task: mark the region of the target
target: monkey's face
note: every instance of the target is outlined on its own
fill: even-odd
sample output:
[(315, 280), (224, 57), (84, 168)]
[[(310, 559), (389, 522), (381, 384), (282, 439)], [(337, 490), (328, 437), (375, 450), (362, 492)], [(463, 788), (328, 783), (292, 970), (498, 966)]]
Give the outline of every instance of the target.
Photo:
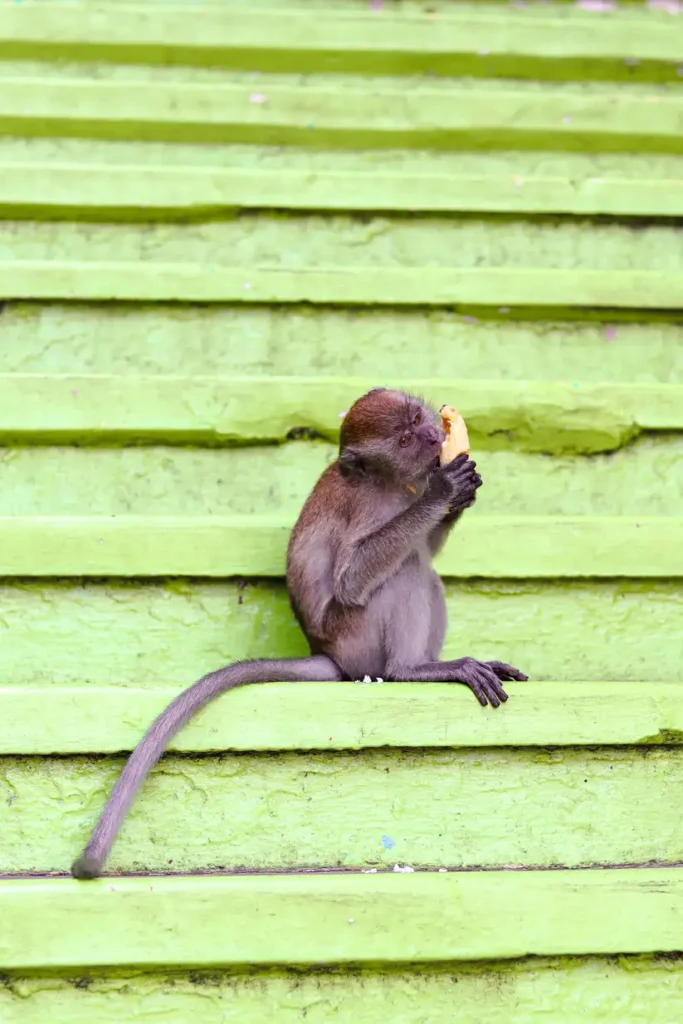
[(432, 469), (438, 466), (441, 447), (445, 437), (436, 412), (419, 399), (401, 392), (378, 389), (360, 398), (349, 411), (342, 425), (340, 461), (343, 469), (375, 472), (397, 480), (413, 482), (427, 476)]

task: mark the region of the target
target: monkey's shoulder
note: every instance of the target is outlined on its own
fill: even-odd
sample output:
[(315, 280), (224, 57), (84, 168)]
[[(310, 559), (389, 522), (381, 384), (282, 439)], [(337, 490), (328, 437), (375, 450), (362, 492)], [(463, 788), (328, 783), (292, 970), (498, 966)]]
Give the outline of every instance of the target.
[(303, 506), (292, 535), (294, 538), (313, 529), (320, 533), (324, 533), (348, 521), (353, 505), (352, 488), (339, 469), (336, 461), (323, 472)]

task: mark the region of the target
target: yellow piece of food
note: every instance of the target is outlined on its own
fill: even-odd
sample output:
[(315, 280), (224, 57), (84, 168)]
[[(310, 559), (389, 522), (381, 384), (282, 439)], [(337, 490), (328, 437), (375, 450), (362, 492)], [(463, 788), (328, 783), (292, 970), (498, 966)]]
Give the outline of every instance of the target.
[(467, 428), (463, 417), (459, 411), (450, 406), (445, 405), (440, 408), (440, 414), (442, 418), (442, 424), (446, 437), (441, 449), (440, 462), (443, 465), (450, 463), (458, 454), (470, 452), (470, 446)]

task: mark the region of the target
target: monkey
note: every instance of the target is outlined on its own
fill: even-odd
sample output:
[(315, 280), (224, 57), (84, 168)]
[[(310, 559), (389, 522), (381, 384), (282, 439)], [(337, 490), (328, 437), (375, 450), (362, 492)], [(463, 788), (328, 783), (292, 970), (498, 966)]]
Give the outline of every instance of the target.
[(205, 675), (176, 698), (156, 719), (130, 756), (81, 856), (71, 865), (72, 876), (85, 880), (100, 876), (116, 836), (140, 786), (160, 758), (170, 739), (198, 710), (226, 691), (245, 684), (272, 682), (336, 682), (378, 677), (388, 681), (451, 682), (467, 685), (482, 705), (497, 708), (508, 699), (502, 682), (529, 678), (515, 667), (498, 661), (482, 662), (470, 657), (439, 661), (446, 631), (446, 607), (443, 584), (431, 564), (455, 523), (475, 501), (482, 479), (468, 453), (441, 467), (439, 457), (444, 434), (435, 411), (418, 398), (399, 390), (376, 388), (359, 398), (342, 419), (338, 457), (323, 473), (302, 508), (288, 543), (286, 576), (291, 608), (309, 645), (310, 657), (241, 661)]

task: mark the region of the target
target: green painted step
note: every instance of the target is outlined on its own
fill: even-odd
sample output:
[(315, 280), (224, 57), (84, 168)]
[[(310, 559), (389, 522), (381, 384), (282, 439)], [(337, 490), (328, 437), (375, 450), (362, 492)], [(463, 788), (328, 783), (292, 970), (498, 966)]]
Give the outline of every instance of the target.
[(340, 1024), (374, 1024), (383, 1019), (396, 1024), (416, 1024), (416, 1010), (428, 1008), (430, 1024), (453, 1024), (456, 994), (458, 1021), (475, 1024), (482, 1019), (502, 1019), (508, 1024), (527, 1024), (541, 1013), (544, 1024), (582, 1024), (598, 1011), (604, 1024), (676, 1021), (683, 995), (683, 967), (677, 957), (632, 957), (533, 959), (515, 962), (467, 964), (384, 971), (370, 968), (340, 973), (333, 970), (238, 972), (214, 970), (156, 973), (88, 971), (87, 984), (49, 974), (22, 976), (11, 974), (0, 992), (0, 1011), (6, 1024), (43, 1024), (47, 1020), (62, 1020), (74, 1024), (114, 1024), (139, 1016), (182, 1024), (198, 1020), (209, 1021), (233, 1020), (245, 1024), (262, 1024), (263, 1020), (305, 1019), (308, 1024), (328, 1024), (331, 1018)]
[[(447, 374), (460, 381), (560, 381), (569, 379), (580, 384), (683, 383), (683, 347), (680, 343), (681, 327), (672, 314), (672, 322), (643, 322), (643, 314), (623, 313), (641, 321), (619, 323), (617, 310), (602, 311), (603, 321), (561, 321), (555, 312), (549, 322), (511, 319), (510, 309), (494, 310), (482, 317), (442, 309), (369, 307), (353, 309), (297, 306), (140, 304), (6, 303), (0, 317), (0, 370), (4, 373), (143, 376), (172, 375), (234, 377), (290, 376), (313, 379), (363, 377), (374, 385), (384, 382), (388, 367), (397, 381), (441, 380)], [(9, 400), (5, 393), (0, 410)]]
[(218, 272), (194, 263), (150, 263), (142, 265), (131, 262), (10, 260), (0, 261), (0, 297), (11, 299), (56, 299), (138, 301), (313, 303), (424, 305), (493, 304), (544, 306), (616, 307), (648, 309), (679, 309), (683, 300), (683, 273), (659, 273), (652, 271), (619, 271), (474, 268), (432, 269), (419, 275), (406, 268), (388, 269), (371, 266), (333, 267), (302, 271), (264, 267), (221, 267)]
[[(295, 518), (319, 475), (337, 455), (337, 446), (323, 441), (294, 441), (281, 445), (256, 445), (214, 448), (138, 446), (118, 447), (40, 446), (0, 449), (0, 516), (81, 515), (85, 509), (89, 515), (238, 515), (274, 513)], [(683, 514), (683, 433), (664, 433), (640, 438), (617, 452), (591, 456), (531, 454), (514, 450), (492, 450), (499, 438), (483, 439), (471, 452), (485, 483), (467, 520), (474, 516), (508, 516), (514, 495), (514, 515), (658, 516)], [(563, 432), (558, 432), (556, 448), (568, 444)], [(89, 439), (76, 437), (77, 445)]]
[(584, 872), (469, 872), (461, 874), (270, 876), (206, 878), (143, 878), (86, 884), (68, 880), (3, 881), (0, 885), (0, 965), (3, 969), (56, 967), (221, 965), (226, 964), (303, 964), (396, 963), (517, 957), (527, 955), (640, 953), (677, 951), (681, 943), (680, 915), (683, 909), (683, 874), (675, 868)]
[(15, 298), (167, 302), (296, 303), (412, 306), (489, 305), (503, 317), (510, 306), (551, 310), (558, 307), (679, 310), (683, 302), (683, 259), (676, 229), (668, 224), (633, 225), (543, 220), (395, 216), (391, 218), (279, 214), (244, 213), (236, 217), (213, 219), (197, 224), (98, 224), (63, 221), (15, 221), (6, 223), (0, 247), (0, 297)]
[(104, 165), (18, 163), (0, 163), (0, 213), (9, 218), (20, 216), (116, 219), (130, 217), (151, 221), (194, 216), (210, 216), (236, 208), (345, 211), (466, 212), (672, 217), (683, 217), (683, 179), (631, 179), (626, 161), (623, 177), (573, 179), (569, 173), (554, 176), (539, 174), (523, 179), (519, 174), (494, 177), (482, 174), (454, 176), (425, 169), (422, 173), (324, 170), (319, 172), (302, 170), (252, 171), (211, 166), (173, 168), (140, 164), (115, 167)]
[[(48, 263), (56, 274), (62, 266), (121, 265), (121, 272), (135, 264), (143, 278), (162, 266), (175, 267), (174, 274), (202, 274), (207, 288), (212, 274), (218, 278), (217, 288), (226, 288), (237, 273), (250, 268), (272, 282), (310, 276), (318, 289), (330, 277), (341, 288), (346, 275), (350, 302), (362, 283), (356, 280), (363, 273), (378, 275), (377, 281), (400, 281), (418, 268), (425, 279), (424, 294), (466, 271), (463, 280), (476, 280), (475, 271), (504, 282), (521, 272), (521, 282), (535, 274), (539, 280), (559, 280), (574, 272), (579, 303), (581, 282), (649, 279), (656, 275), (675, 279), (683, 273), (683, 256), (678, 229), (669, 223), (633, 224), (550, 218), (543, 219), (428, 216), (329, 216), (313, 214), (243, 212), (240, 216), (205, 220), (198, 223), (114, 223), (9, 221), (4, 225), (0, 249), (3, 264), (15, 259), (21, 266)], [(248, 278), (239, 281), (240, 294), (250, 291)], [(551, 300), (541, 297), (538, 303), (547, 306)]]
[[(219, 517), (130, 516), (88, 517), (0, 517), (0, 577), (101, 576), (133, 577), (196, 576), (212, 577), (247, 576), (281, 577), (284, 573), (287, 542), (292, 521), (274, 515)], [(445, 576), (505, 578), (598, 577), (683, 577), (683, 516), (646, 516), (637, 518), (616, 516), (479, 516), (463, 522), (459, 530), (453, 532), (435, 565)]]
[(101, 139), (203, 143), (233, 143), (379, 149), (404, 146), (441, 149), (477, 147), (500, 149), (519, 148), (602, 151), (647, 151), (682, 154), (683, 93), (663, 86), (618, 84), (561, 86), (519, 82), (438, 82), (429, 76), (413, 82), (409, 92), (399, 79), (345, 79), (323, 76), (258, 78), (246, 82), (243, 76), (135, 67), (121, 74), (95, 76), (86, 67), (55, 70), (46, 65), (38, 72), (31, 66), (0, 74), (0, 134), (33, 137), (63, 136)]
[[(166, 756), (139, 795), (111, 856), (109, 873), (175, 875), (211, 871), (268, 871), (391, 870), (396, 862), (418, 869), (603, 867), (617, 864), (680, 863), (683, 847), (681, 824), (670, 820), (670, 795), (683, 781), (683, 760), (679, 749), (546, 750), (374, 751), (352, 756), (304, 753), (208, 757)], [(83, 847), (123, 766), (123, 758), (3, 758), (3, 779), (13, 803), (4, 811), (0, 869), (4, 875), (66, 874), (75, 852)], [(425, 788), (431, 797), (425, 807)], [(634, 823), (634, 807), (641, 808)]]
[(683, 430), (683, 384), (640, 384), (527, 381), (470, 381), (453, 378), (403, 380), (334, 377), (194, 378), (155, 376), (49, 376), (45, 375), (0, 375), (0, 440), (51, 443), (119, 443), (133, 441), (210, 444), (280, 442), (301, 427), (336, 440), (343, 415), (353, 401), (378, 383), (415, 390), (438, 407), (448, 400), (462, 409), (475, 442), (482, 438), (499, 438), (529, 451), (600, 451), (616, 449), (642, 431)]
[[(495, 747), (683, 743), (683, 686), (676, 682), (612, 683), (585, 683), (531, 682), (507, 686), (511, 697), (504, 713), (482, 712), (463, 686), (436, 684), (277, 684), (239, 689), (208, 707), (172, 740), (169, 749), (188, 752), (278, 750), (354, 750), (378, 747)], [(0, 754), (53, 754), (114, 753), (132, 749), (153, 719), (180, 691), (164, 686), (150, 688), (92, 685), (71, 687), (1, 687)]]
[[(397, 863), (420, 869), (604, 867), (608, 865), (679, 864), (683, 857), (683, 824), (671, 811), (671, 797), (683, 784), (683, 751), (680, 746), (489, 748), (482, 746), (459, 749), (371, 749), (349, 752), (281, 752), (166, 755), (143, 787), (115, 845), (107, 871), (111, 873), (191, 874), (202, 871), (390, 870)], [(124, 764), (124, 757), (3, 757), (1, 874), (66, 874), (75, 854), (84, 846)], [(504, 710), (480, 713), (487, 725), (497, 716), (515, 717), (515, 692)], [(470, 693), (472, 713), (481, 709)]]
[(165, 4), (156, 5), (97, 3), (80, 10), (52, 4), (41, 7), (0, 4), (0, 58), (94, 60), (142, 63), (183, 64), (278, 71), (482, 75), (627, 78), (640, 77), (673, 78), (683, 50), (683, 36), (677, 23), (661, 13), (641, 10), (615, 13), (598, 19), (583, 10), (542, 8), (525, 10), (480, 4), (454, 4), (437, 12), (391, 6), (378, 12), (362, 6), (316, 10), (314, 17), (302, 3), (259, 9), (252, 6), (203, 4), (189, 9)]
[(211, 217), (238, 209), (261, 209), (449, 213), (464, 212), (637, 216), (680, 216), (683, 210), (683, 158), (663, 155), (528, 152), (348, 151), (303, 150), (294, 148), (111, 142), (97, 140), (0, 138), (0, 210), (7, 218), (20, 217), (159, 221)]
[[(110, 687), (181, 688), (224, 663), (245, 658), (303, 655), (307, 647), (290, 611), (282, 582), (252, 584), (248, 581), (41, 580), (3, 580), (0, 590), (4, 642), (0, 646), (0, 684), (6, 686)], [(500, 580), (446, 581), (449, 628), (444, 651), (445, 658), (467, 656), (512, 661), (536, 680), (640, 681), (659, 680), (683, 683), (683, 586), (677, 580), (591, 579), (585, 581), (557, 580)]]
[(0, 297), (15, 298), (165, 302), (296, 303), (413, 306), (489, 305), (504, 316), (511, 306), (552, 310), (556, 307), (679, 310), (683, 304), (683, 259), (677, 231), (669, 225), (650, 225), (637, 230), (627, 225), (487, 220), (462, 218), (370, 218), (276, 215), (265, 217), (253, 214), (198, 224), (104, 224), (16, 221), (7, 223), (0, 248)]

